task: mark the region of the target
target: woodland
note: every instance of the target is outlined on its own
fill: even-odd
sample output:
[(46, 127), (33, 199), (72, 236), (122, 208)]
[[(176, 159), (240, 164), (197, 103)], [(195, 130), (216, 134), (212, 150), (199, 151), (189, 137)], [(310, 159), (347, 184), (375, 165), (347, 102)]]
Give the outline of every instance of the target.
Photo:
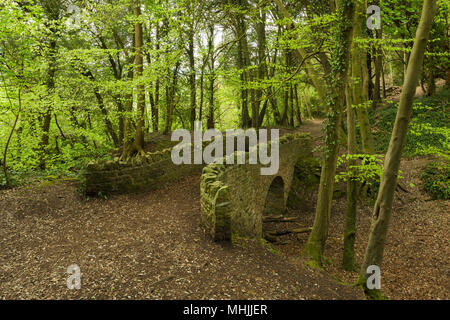
[[(450, 110), (450, 0), (0, 0), (0, 299), (262, 299), (449, 299), (450, 215)], [(193, 131), (198, 120), (204, 130), (214, 128), (221, 132), (231, 129), (280, 129), (280, 135), (301, 132), (312, 134), (314, 159), (295, 167), (292, 192), (302, 195), (289, 200), (285, 216), (270, 216), (263, 240), (240, 239), (230, 248), (213, 242), (200, 231), (199, 173), (155, 191), (88, 197), (82, 192), (86, 166), (96, 161), (138, 162), (148, 154), (172, 147), (171, 133), (179, 128)], [(78, 263), (84, 276), (80, 290), (66, 289), (67, 266)], [(370, 265), (381, 267), (381, 288), (368, 285)], [(311, 194), (304, 198), (304, 188)]]

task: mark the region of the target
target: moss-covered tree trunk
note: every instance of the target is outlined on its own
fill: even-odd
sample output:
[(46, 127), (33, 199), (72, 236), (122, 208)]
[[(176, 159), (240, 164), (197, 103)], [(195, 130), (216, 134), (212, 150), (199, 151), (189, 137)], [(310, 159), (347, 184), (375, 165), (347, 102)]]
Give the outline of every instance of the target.
[(363, 286), (369, 295), (377, 294), (379, 291), (368, 290), (366, 283), (368, 275), (366, 273), (368, 266), (374, 265), (381, 267), (385, 242), (391, 213), (394, 194), (397, 184), (397, 179), (401, 156), (404, 146), (412, 110), (412, 105), (415, 93), (422, 67), (424, 55), (433, 21), (437, 8), (436, 0), (424, 0), (420, 22), (417, 31), (407, 70), (406, 76), (401, 95), (400, 102), (387, 154), (385, 159), (379, 192), (373, 211), (370, 234), (362, 266), (360, 272), (359, 284)]
[(195, 67), (194, 44), (194, 32), (195, 32), (192, 21), (189, 32), (189, 40), (188, 44), (187, 53), (189, 60), (190, 73), (189, 75), (190, 97), (190, 126), (191, 130), (194, 130), (194, 123), (196, 119), (196, 72)]
[(314, 224), (306, 245), (302, 253), (309, 258), (314, 265), (321, 265), (323, 251), (328, 234), (335, 175), (337, 158), (339, 149), (339, 133), (342, 116), (342, 112), (345, 102), (345, 88), (347, 84), (349, 59), (352, 41), (353, 19), (355, 4), (354, 0), (338, 0), (337, 23), (335, 37), (335, 46), (332, 53), (330, 82), (329, 80), (328, 110), (326, 122), (325, 150), (323, 159), (320, 184)]
[(136, 80), (138, 81), (137, 88), (137, 122), (134, 142), (136, 151), (143, 153), (144, 142), (145, 110), (145, 87), (142, 81), (143, 71), (143, 54), (142, 50), (143, 46), (143, 33), (142, 22), (140, 21), (141, 15), (140, 1), (135, 0), (133, 10), (136, 21), (135, 22), (135, 68)]
[[(367, 102), (369, 98), (369, 74), (367, 64), (367, 54), (366, 50), (361, 48), (357, 43), (353, 43), (352, 48), (352, 77), (355, 82), (352, 89), (353, 104), (360, 106), (356, 108), (358, 122), (360, 126), (360, 130), (363, 152), (370, 154), (374, 154), (374, 145), (367, 107)], [(354, 27), (353, 33), (354, 35), (354, 39), (361, 37), (363, 35), (362, 28), (366, 23), (366, 1), (358, 1), (355, 8)]]
[[(138, 153), (143, 154), (144, 137), (143, 130), (145, 123), (145, 86), (138, 82), (137, 91), (137, 107), (136, 130), (133, 138), (132, 128), (133, 116), (133, 92), (131, 88), (130, 91), (126, 96), (126, 104), (124, 120), (124, 141), (121, 159), (126, 160)], [(131, 81), (135, 76), (140, 82), (143, 72), (143, 52), (142, 54), (143, 40), (142, 23), (140, 20), (141, 11), (140, 6), (140, 2), (137, 0), (133, 2), (133, 13), (136, 19), (135, 24), (133, 40), (133, 46), (135, 54), (134, 60), (135, 70), (131, 69), (128, 73), (128, 77)], [(133, 57), (127, 55), (128, 59), (131, 63)]]
[[(349, 271), (356, 271), (354, 255), (354, 247), (356, 232), (357, 197), (358, 199), (357, 181), (352, 178), (352, 167), (356, 165), (356, 159), (350, 158), (348, 163), (348, 167), (347, 171), (350, 173), (347, 183), (347, 193), (346, 216), (344, 234), (344, 247), (342, 265), (343, 269)], [(348, 154), (356, 154), (357, 150), (356, 145), (356, 133), (355, 112), (352, 106), (352, 101), (350, 89), (348, 86), (346, 95), (347, 101), (347, 124), (348, 132), (347, 136)], [(351, 67), (354, 69), (360, 67), (357, 65)], [(351, 75), (355, 75), (353, 71)]]
[[(352, 65), (351, 72), (352, 76), (351, 87), (347, 95), (347, 124), (348, 132), (347, 141), (349, 154), (357, 154), (356, 139), (355, 106), (357, 111), (362, 140), (363, 151), (370, 154), (374, 153), (374, 148), (373, 141), (366, 103), (368, 99), (368, 74), (366, 60), (366, 52), (354, 41), (352, 44)], [(352, 179), (351, 170), (349, 169), (350, 176), (347, 185), (347, 198), (346, 219), (344, 233), (344, 248), (342, 264), (343, 269), (350, 271), (356, 271), (354, 252), (354, 246), (356, 234), (356, 222), (358, 191), (358, 184), (356, 180)], [(358, 1), (355, 6), (353, 37), (355, 39), (361, 37), (362, 33), (362, 26), (365, 25), (365, 19), (366, 5), (365, 1)], [(356, 166), (356, 159), (349, 158), (348, 167)]]

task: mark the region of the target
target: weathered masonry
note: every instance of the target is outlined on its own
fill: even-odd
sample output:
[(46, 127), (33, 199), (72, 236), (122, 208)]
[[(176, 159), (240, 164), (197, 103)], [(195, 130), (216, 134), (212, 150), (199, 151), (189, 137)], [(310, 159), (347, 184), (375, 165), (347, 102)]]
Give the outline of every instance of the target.
[(215, 241), (227, 240), (231, 239), (232, 234), (250, 238), (262, 238), (262, 217), (264, 213), (284, 213), (293, 177), (295, 163), (302, 159), (312, 158), (312, 139), (309, 134), (301, 133), (284, 135), (279, 141), (280, 154), (278, 175), (266, 176), (260, 174), (260, 165), (242, 164), (227, 165), (217, 164), (210, 164), (203, 169), (200, 188), (201, 194), (201, 221), (204, 229)]
[[(253, 238), (258, 238), (262, 236), (262, 217), (264, 213), (273, 214), (284, 212), (293, 178), (295, 164), (300, 160), (312, 158), (312, 139), (309, 133), (286, 134), (279, 139), (279, 170), (275, 176), (261, 175), (260, 164), (228, 164), (211, 164), (206, 166), (202, 164), (189, 164), (175, 165), (171, 158), (171, 147), (155, 153), (147, 153), (144, 158), (138, 158), (128, 162), (123, 162), (118, 159), (113, 160), (92, 162), (87, 166), (85, 176), (85, 194), (90, 195), (135, 192), (153, 190), (192, 174), (202, 172), (200, 184), (201, 202), (201, 222), (204, 229), (214, 240), (230, 240), (232, 234)], [(267, 146), (270, 150), (270, 141)]]
[(114, 160), (92, 162), (88, 164), (85, 174), (85, 191), (86, 195), (90, 195), (123, 193), (138, 192), (152, 190), (160, 188), (165, 185), (195, 173), (200, 173), (204, 165), (193, 164), (189, 165), (176, 165), (172, 162), (171, 155), (172, 148), (168, 148), (161, 151), (146, 154), (145, 157), (137, 158), (127, 162), (121, 161), (117, 158)]

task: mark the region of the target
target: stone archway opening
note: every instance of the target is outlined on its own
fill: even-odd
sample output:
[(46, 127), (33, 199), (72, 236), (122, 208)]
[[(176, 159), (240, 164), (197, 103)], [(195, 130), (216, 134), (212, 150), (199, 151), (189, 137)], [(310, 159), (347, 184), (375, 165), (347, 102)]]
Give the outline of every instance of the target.
[(273, 231), (274, 225), (273, 223), (270, 223), (271, 219), (276, 217), (278, 218), (282, 216), (285, 212), (286, 207), (285, 206), (284, 191), (285, 185), (283, 180), (279, 175), (274, 179), (273, 179), (267, 193), (262, 213), (262, 234), (265, 239), (273, 242), (276, 240), (268, 234)]
[(285, 208), (284, 189), (285, 188), (283, 179), (278, 175), (271, 183), (266, 196), (264, 207), (262, 212), (263, 216), (272, 216), (281, 215), (285, 212)]

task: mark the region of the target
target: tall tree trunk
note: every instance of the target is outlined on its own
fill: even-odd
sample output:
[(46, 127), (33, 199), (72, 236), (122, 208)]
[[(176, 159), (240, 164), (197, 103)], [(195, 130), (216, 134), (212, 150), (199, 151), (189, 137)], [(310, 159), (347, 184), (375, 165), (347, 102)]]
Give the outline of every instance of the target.
[[(49, 65), (47, 73), (47, 80), (46, 82), (48, 97), (46, 100), (46, 109), (45, 113), (43, 117), (42, 130), (42, 134), (40, 144), (40, 162), (39, 167), (44, 171), (46, 167), (46, 158), (48, 151), (50, 129), (52, 116), (52, 112), (53, 106), (51, 105), (52, 97), (54, 93), (55, 86), (55, 82), (56, 64), (57, 44), (56, 40), (52, 39), (49, 46), (49, 53), (48, 57), (49, 61)], [(53, 38), (56, 31), (51, 28), (52, 36)]]
[(400, 164), (401, 156), (405, 142), (409, 123), (412, 111), (412, 104), (414, 99), (415, 93), (422, 67), (424, 55), (433, 21), (437, 8), (436, 0), (424, 0), (420, 22), (417, 30), (413, 47), (408, 65), (407, 72), (400, 99), (400, 102), (388, 150), (385, 159), (379, 192), (373, 211), (370, 233), (367, 247), (365, 252), (364, 261), (361, 267), (359, 282), (365, 289), (369, 295), (378, 295), (379, 291), (375, 289), (368, 290), (366, 282), (368, 277), (367, 273), (367, 268), (372, 265), (381, 267), (385, 242), (390, 219), (394, 195), (397, 184), (398, 171)]
[[(214, 113), (215, 109), (214, 106), (215, 78), (215, 64), (214, 47), (214, 43), (212, 40), (210, 46), (211, 44), (210, 65), (209, 75), (210, 80), (210, 84), (209, 108), (209, 112), (208, 116), (207, 125), (208, 129), (216, 127), (215, 126), (215, 122)], [(210, 31), (211, 39), (214, 39), (214, 28), (212, 27), (211, 26)]]
[(201, 70), (200, 83), (200, 93), (199, 112), (199, 121), (201, 122), (203, 118), (203, 113), (204, 95), (204, 68), (203, 66)]
[[(288, 84), (289, 83), (284, 83), (284, 90), (283, 95), (284, 108), (282, 116), (281, 124), (285, 127), (288, 123), (289, 105), (289, 92), (290, 88)], [(284, 54), (285, 58), (285, 64), (286, 72), (289, 73), (291, 69), (291, 61), (292, 61), (291, 57), (291, 53), (289, 50), (285, 50)]]
[[(159, 129), (159, 109), (160, 87), (160, 80), (159, 71), (155, 82), (155, 104), (153, 112), (152, 110), (153, 120), (153, 131), (158, 133)], [(159, 22), (156, 27), (156, 45), (155, 43), (157, 54), (158, 52), (158, 57), (159, 59), (160, 41), (160, 31)]]
[(435, 72), (435, 68), (434, 66), (430, 66), (430, 69), (428, 74), (427, 81), (426, 96), (431, 96), (435, 94), (436, 88), (435, 79), (436, 77)]
[(298, 93), (298, 85), (296, 84), (295, 83), (294, 90), (296, 105), (296, 109), (297, 119), (300, 126), (302, 123), (302, 116), (300, 108), (300, 103)]
[[(352, 167), (356, 166), (356, 160), (350, 157), (348, 164), (348, 168), (347, 170), (350, 175), (347, 181), (347, 198), (346, 217), (344, 233), (344, 248), (342, 266), (344, 270), (351, 271), (356, 271), (354, 255), (354, 246), (356, 234), (356, 224), (357, 202), (358, 193), (357, 186), (357, 180), (352, 177)], [(351, 97), (350, 88), (346, 87), (347, 113), (347, 126), (348, 130), (347, 139), (348, 154), (352, 155), (357, 153), (356, 144), (355, 112), (352, 106), (355, 103)], [(352, 65), (352, 69), (359, 69), (359, 64)], [(357, 57), (354, 61), (360, 61)], [(355, 72), (352, 72), (352, 77), (354, 76)]]
[(374, 85), (372, 81), (373, 76), (372, 63), (372, 55), (370, 52), (370, 50), (367, 50), (366, 62), (367, 70), (368, 78), (367, 76), (368, 86), (368, 100), (373, 100), (374, 96)]
[[(123, 145), (121, 159), (126, 160), (130, 158), (135, 152), (135, 144), (133, 140), (133, 134), (132, 130), (133, 126), (133, 89), (131, 84), (124, 98), (125, 102), (125, 107), (123, 119), (124, 125)], [(116, 32), (114, 34), (115, 38), (118, 45), (123, 51), (127, 59), (128, 64), (133, 64), (133, 57), (129, 55), (124, 46), (122, 41)], [(128, 81), (132, 84), (134, 76), (134, 70), (130, 67), (126, 76)], [(133, 34), (133, 40), (132, 47), (134, 51), (136, 44), (136, 38)]]
[(355, 4), (353, 0), (338, 0), (337, 13), (337, 29), (335, 33), (335, 45), (332, 55), (332, 67), (329, 84), (329, 102), (328, 117), (326, 120), (325, 150), (322, 162), (322, 167), (316, 211), (313, 227), (303, 252), (304, 255), (311, 259), (312, 264), (319, 266), (322, 264), (322, 256), (328, 233), (329, 224), (337, 158), (339, 149), (339, 132), (341, 124), (342, 112), (345, 102), (345, 87), (347, 83), (348, 73), (348, 68), (352, 39), (353, 19)]
[[(381, 86), (380, 86), (382, 63), (382, 52), (381, 43), (377, 41), (374, 49), (375, 73), (374, 94), (374, 107), (381, 99)], [(380, 30), (376, 30), (376, 39), (381, 41), (382, 37), (382, 33), (380, 28)]]
[(181, 62), (179, 61), (178, 60), (173, 70), (172, 78), (170, 83), (166, 86), (166, 114), (164, 134), (168, 134), (171, 132), (172, 128), (173, 119), (173, 115), (175, 107), (175, 96), (177, 87), (178, 77), (178, 72)]
[[(258, 55), (258, 64), (259, 62), (258, 71), (258, 80), (261, 85), (268, 73), (267, 69), (266, 58), (266, 14), (263, 9), (260, 9), (259, 16), (259, 20), (256, 29), (257, 33)], [(267, 106), (267, 100), (266, 100), (261, 111), (258, 115), (258, 120), (256, 124), (255, 128), (257, 128), (262, 124), (266, 110)], [(263, 93), (261, 89), (256, 89), (256, 102), (259, 108), (263, 99)]]
[(281, 120), (281, 125), (283, 126), (287, 126), (288, 117), (289, 103), (289, 88), (285, 87), (283, 91), (283, 102), (284, 108)]
[(190, 72), (189, 76), (190, 92), (190, 122), (191, 130), (194, 130), (194, 124), (196, 116), (196, 79), (195, 70), (194, 47), (194, 33), (193, 26), (192, 26), (189, 34), (188, 53)]
[[(4, 148), (3, 155), (3, 161), (2, 163), (3, 171), (5, 178), (6, 182), (6, 186), (7, 188), (11, 186), (10, 181), (8, 174), (7, 167), (7, 158), (8, 150), (10, 143), (11, 139), (13, 135), (17, 124), (22, 110), (22, 102), (21, 95), (22, 89), (20, 86), (18, 89), (18, 106), (19, 108), (16, 115), (15, 114), (15, 119), (13, 125), (11, 129), (6, 143)], [(10, 106), (12, 112), (13, 107), (11, 99), (9, 96), (8, 91), (7, 85), (3, 76), (3, 74), (1, 74), (2, 81), (4, 84), (4, 88), (6, 96)], [(22, 65), (22, 69), (20, 73), (20, 77), (22, 76), (23, 70), (23, 62)], [(20, 143), (19, 141), (19, 145), (20, 147)]]
[[(255, 76), (254, 75), (254, 71), (250, 68), (252, 64), (251, 64), (249, 47), (247, 37), (248, 36), (244, 35), (243, 40), (243, 44), (245, 67), (249, 83), (253, 85), (254, 80)], [(250, 87), (249, 94), (250, 92), (250, 99), (252, 112), (251, 117), (251, 127), (257, 127), (259, 112), (259, 106), (257, 102), (256, 94), (256, 90), (254, 87)]]
[(142, 80), (143, 72), (143, 36), (142, 23), (139, 19), (141, 18), (140, 0), (135, 0), (133, 10), (136, 21), (135, 24), (135, 68), (136, 79), (138, 83), (137, 86), (137, 116), (135, 138), (135, 147), (138, 152), (142, 154), (144, 153), (143, 149), (144, 145), (145, 107), (145, 87)]
[(383, 63), (381, 69), (382, 88), (383, 98), (386, 98), (386, 85), (385, 72), (384, 68), (385, 70), (385, 63)]
[[(368, 108), (367, 103), (369, 99), (369, 89), (371, 81), (367, 63), (367, 51), (359, 47), (358, 43), (353, 43), (352, 48), (352, 78), (359, 83), (353, 84), (352, 91), (353, 105), (360, 105), (356, 109), (357, 117), (360, 127), (360, 131), (362, 143), (363, 153), (374, 154), (374, 145), (372, 131), (369, 119)], [(363, 36), (362, 25), (365, 24), (366, 16), (366, 1), (361, 2), (357, 1), (355, 10), (354, 27), (353, 33), (355, 39), (359, 37)]]
[[(249, 125), (250, 119), (248, 111), (248, 100), (247, 77), (246, 64), (246, 60), (244, 52), (244, 46), (245, 46), (243, 38), (245, 37), (246, 29), (243, 15), (239, 15), (237, 19), (237, 32), (236, 36), (238, 40), (237, 63), (238, 68), (241, 72), (240, 76), (241, 94), (241, 126), (246, 129)], [(210, 40), (209, 46), (211, 46), (212, 40)]]
[(290, 118), (290, 126), (293, 128), (295, 124), (294, 117), (294, 97), (293, 86), (291, 83), (290, 88), (290, 93), (289, 91), (290, 99), (290, 113), (291, 111)]

